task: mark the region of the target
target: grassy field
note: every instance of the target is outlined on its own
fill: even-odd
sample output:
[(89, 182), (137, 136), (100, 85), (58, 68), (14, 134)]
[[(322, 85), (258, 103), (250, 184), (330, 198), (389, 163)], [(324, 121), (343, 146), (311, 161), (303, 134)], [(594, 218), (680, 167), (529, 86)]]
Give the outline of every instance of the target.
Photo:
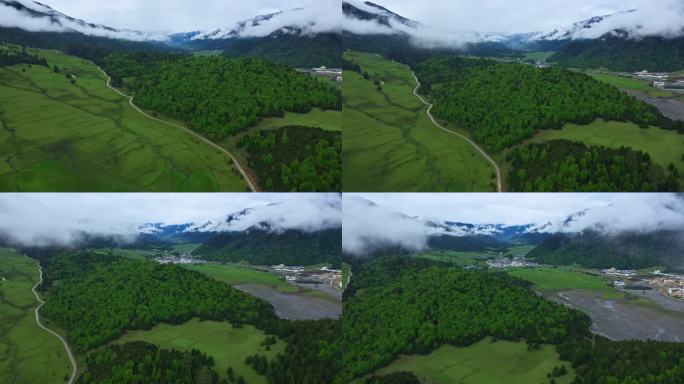
[(574, 289), (582, 289), (589, 290), (606, 294), (612, 294), (616, 292), (613, 288), (609, 286), (605, 280), (600, 277), (581, 272), (564, 269), (542, 267), (544, 268), (529, 268), (509, 269), (505, 271), (512, 275), (532, 282), (537, 290), (546, 292), (551, 291), (558, 291)]
[(474, 265), (472, 264), (480, 265), (484, 265), (485, 261), (499, 254), (498, 253), (494, 254), (486, 251), (477, 252), (473, 251), (463, 251), (441, 250), (432, 250), (414, 255), (417, 257), (436, 261), (453, 263), (452, 264), (458, 266)]
[(555, 52), (551, 51), (534, 51), (532, 52), (527, 52), (524, 54), (524, 58), (530, 60), (547, 59), (551, 57)]
[[(493, 191), (494, 171), (490, 164), (469, 144), (464, 140), (441, 130), (432, 124), (426, 114), (426, 108), (412, 92), (416, 85), (408, 67), (371, 54), (347, 52), (347, 58), (358, 63), (364, 71), (369, 73), (370, 79), (366, 80), (358, 73), (350, 71), (345, 72), (343, 87), (344, 100), (343, 115), (343, 191), (433, 191)], [(380, 91), (373, 82), (377, 80), (384, 83)]]
[[(50, 68), (20, 65), (0, 69), (0, 190), (9, 191), (246, 191), (246, 184), (234, 169), (230, 158), (181, 130), (145, 117), (128, 105), (128, 100), (107, 87), (104, 75), (91, 62), (52, 51), (38, 49), (38, 54), (48, 60)], [(66, 74), (75, 75), (75, 84), (71, 84)], [(59, 75), (51, 70), (53, 64), (60, 68)]]
[(269, 272), (257, 270), (253, 268), (240, 266), (233, 264), (195, 264), (193, 265), (185, 265), (186, 268), (201, 272), (214, 279), (222, 281), (230, 285), (245, 284), (260, 284), (269, 286), (281, 292), (296, 292), (300, 289), (280, 279), (274, 274)]
[(133, 341), (146, 341), (165, 348), (172, 348), (182, 351), (197, 349), (212, 357), (215, 363), (214, 367), (221, 377), (225, 377), (227, 368), (231, 366), (235, 372), (236, 376), (242, 375), (247, 383), (252, 384), (266, 383), (265, 377), (259, 375), (249, 366), (245, 365), (245, 358), (256, 353), (272, 358), (284, 350), (284, 342), (280, 341), (272, 347), (270, 351), (266, 351), (260, 344), (265, 339), (266, 335), (252, 326), (246, 325), (240, 328), (234, 328), (229, 322), (201, 321), (197, 318), (180, 325), (160, 324), (147, 331), (128, 331), (114, 342), (123, 343)]
[(308, 113), (303, 114), (286, 112), (282, 118), (274, 117), (261, 120), (257, 125), (235, 135), (227, 138), (218, 143), (229, 151), (235, 156), (246, 171), (250, 173), (254, 180), (258, 179), (251, 169), (248, 166), (248, 152), (243, 148), (238, 148), (238, 144), (243, 137), (263, 130), (274, 130), (282, 127), (294, 125), (319, 128), (324, 130), (340, 132), (342, 129), (342, 112), (330, 110), (326, 111), (315, 108)]
[(605, 121), (599, 119), (588, 125), (566, 124), (562, 130), (552, 130), (540, 131), (522, 145), (532, 142), (540, 142), (558, 139), (566, 139), (584, 143), (588, 145), (600, 145), (612, 148), (617, 148), (625, 146), (648, 153), (653, 161), (666, 168), (672, 162), (680, 172), (679, 184), (680, 189), (684, 189), (684, 141), (684, 135), (679, 134), (675, 131), (664, 130), (656, 127), (651, 127), (643, 130), (634, 124), (621, 122)]
[(622, 89), (630, 89), (648, 93), (649, 94), (656, 97), (670, 97), (674, 95), (673, 93), (661, 90), (652, 86), (648, 82), (628, 77), (620, 76), (612, 73), (600, 71), (587, 71), (586, 73), (598, 80), (608, 83)]
[(497, 384), (501, 383), (514, 384), (544, 383), (548, 382), (546, 375), (557, 366), (564, 365), (569, 373), (556, 379), (556, 384), (568, 384), (573, 381), (575, 375), (569, 363), (561, 361), (554, 347), (546, 344), (536, 351), (528, 351), (526, 343), (502, 341), (493, 342), (488, 338), (468, 347), (460, 348), (448, 345), (439, 348), (427, 355), (419, 355), (401, 356), (388, 366), (375, 372), (380, 375), (401, 371), (409, 371), (414, 373), (423, 384), (448, 384), (452, 383), (469, 384)]
[(0, 383), (61, 383), (71, 373), (71, 367), (65, 350), (60, 341), (55, 337), (37, 326), (34, 315), (34, 309), (38, 302), (30, 289), (39, 279), (36, 261), (25, 257), (5, 248), (0, 248)]

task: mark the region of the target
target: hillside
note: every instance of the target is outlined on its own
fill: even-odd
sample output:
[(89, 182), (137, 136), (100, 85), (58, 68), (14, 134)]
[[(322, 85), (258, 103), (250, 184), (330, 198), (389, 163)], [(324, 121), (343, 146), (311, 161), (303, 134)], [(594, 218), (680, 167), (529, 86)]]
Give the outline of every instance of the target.
[(273, 232), (265, 230), (253, 229), (243, 232), (226, 232), (216, 234), (202, 243), (203, 244), (193, 251), (193, 255), (212, 261), (229, 262), (236, 262), (245, 261), (251, 264), (260, 265), (275, 265), (279, 264), (294, 265), (310, 265), (322, 263), (340, 264), (341, 260), (341, 229), (331, 229), (311, 233), (295, 230), (288, 230), (281, 232)]
[(666, 231), (650, 233), (641, 233), (629, 232), (613, 235), (592, 231), (585, 231), (577, 234), (557, 234), (543, 241), (529, 253), (528, 257), (544, 264), (561, 265), (571, 265), (576, 264), (589, 268), (602, 268), (635, 269), (659, 266), (665, 266), (675, 270), (684, 270), (684, 260), (681, 256), (684, 251), (684, 244), (681, 239), (681, 233)]
[(642, 39), (627, 39), (615, 37), (607, 37), (599, 39), (570, 41), (559, 49), (549, 60), (565, 67), (580, 68), (605, 68), (615, 71), (637, 71), (646, 70), (654, 72), (672, 72), (684, 69), (684, 37), (670, 39), (659, 37), (646, 37)]

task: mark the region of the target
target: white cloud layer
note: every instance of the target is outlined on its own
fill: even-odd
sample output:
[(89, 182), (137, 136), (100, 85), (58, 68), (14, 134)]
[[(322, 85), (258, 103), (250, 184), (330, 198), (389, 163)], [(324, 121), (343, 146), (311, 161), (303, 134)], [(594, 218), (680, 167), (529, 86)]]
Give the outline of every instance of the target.
[[(449, 221), (473, 224), (534, 225), (546, 232), (577, 232), (590, 228), (613, 234), (626, 231), (648, 232), (662, 230), (684, 230), (684, 196), (673, 194), (640, 194), (634, 193), (614, 194), (426, 194), (345, 194), (343, 202), (343, 248), (346, 252), (359, 255), (367, 253), (378, 247), (396, 246), (412, 250), (424, 249), (429, 236), (437, 234), (464, 235), (458, 232), (448, 233), (430, 226), (429, 222), (443, 223)], [(570, 223), (565, 223), (567, 217), (586, 210), (583, 215), (577, 215)], [(369, 200), (378, 204), (370, 205)]]
[(274, 230), (297, 229), (312, 231), (317, 228), (339, 227), (341, 223), (340, 194), (257, 194), (241, 193), (221, 194), (96, 194), (0, 194), (0, 234), (25, 245), (69, 244), (80, 239), (82, 234), (110, 236), (131, 240), (135, 238), (141, 226), (147, 223), (175, 224), (217, 222), (228, 214), (248, 208), (254, 209), (238, 223), (230, 227), (216, 225), (216, 230), (242, 230), (262, 221), (270, 222)]

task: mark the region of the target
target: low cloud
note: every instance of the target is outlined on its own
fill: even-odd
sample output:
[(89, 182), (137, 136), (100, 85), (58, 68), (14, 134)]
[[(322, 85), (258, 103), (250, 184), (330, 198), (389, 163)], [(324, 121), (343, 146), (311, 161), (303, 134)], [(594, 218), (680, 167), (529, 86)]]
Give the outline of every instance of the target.
[[(611, 235), (628, 232), (647, 233), (658, 231), (680, 231), (684, 234), (684, 195), (669, 194), (437, 194), (346, 194), (343, 201), (343, 250), (349, 254), (363, 256), (381, 248), (396, 247), (412, 251), (425, 250), (429, 237), (439, 235), (462, 236), (495, 234), (499, 231), (491, 225), (513, 226), (518, 225), (533, 225), (530, 231), (546, 233), (576, 233), (589, 229)], [(465, 230), (445, 225), (446, 222), (459, 222), (476, 225), (473, 229)]]
[[(167, 225), (193, 223), (197, 226), (208, 223), (214, 223), (216, 231), (240, 231), (261, 223), (268, 223), (273, 231), (292, 229), (310, 231), (341, 226), (340, 194), (153, 194), (4, 194), (0, 195), (0, 239), (6, 239), (12, 244), (28, 246), (63, 245), (76, 245), (86, 237), (107, 237), (123, 242), (135, 240), (143, 225), (150, 223), (160, 223)], [(249, 213), (230, 226), (219, 223), (225, 215), (250, 208)]]

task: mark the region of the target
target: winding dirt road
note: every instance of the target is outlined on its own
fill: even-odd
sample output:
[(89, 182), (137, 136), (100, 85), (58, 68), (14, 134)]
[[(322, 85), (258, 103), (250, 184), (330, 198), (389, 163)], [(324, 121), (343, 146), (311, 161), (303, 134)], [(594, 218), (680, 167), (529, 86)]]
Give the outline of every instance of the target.
[(471, 139), (461, 134), (448, 129), (438, 123), (431, 113), (433, 105), (425, 100), (418, 92), (421, 84), (414, 72), (412, 71), (411, 73), (415, 80), (417, 85), (413, 92), (413, 93), (424, 105), (428, 106), (427, 111), (427, 115), (435, 126), (444, 131), (459, 137), (465, 140), (469, 143), (479, 152), (480, 152), (485, 159), (492, 164), (496, 171), (497, 187), (497, 192), (503, 192), (501, 173), (499, 166), (490, 156)]
[(248, 174), (233, 155), (229, 151), (190, 129), (183, 126), (154, 117), (145, 112), (133, 103), (133, 97), (125, 94), (111, 85), (111, 78), (103, 69), (98, 66), (98, 68), (107, 78), (107, 86), (118, 94), (129, 100), (129, 104), (137, 111), (148, 118), (180, 129), (193, 136), (230, 157), (232, 161), (248, 185), (252, 192), (259, 192), (257, 184)]
[(40, 318), (39, 309), (46, 303), (40, 297), (36, 290), (38, 286), (42, 285), (43, 280), (43, 276), (42, 267), (38, 264), (40, 276), (40, 281), (33, 286), (32, 290), (39, 304), (35, 309), (35, 318), (38, 326), (41, 328), (57, 337), (62, 343), (67, 353), (72, 366), (72, 371), (67, 383), (72, 384), (76, 378), (77, 372), (77, 364), (72, 352), (68, 344), (64, 338), (60, 335), (54, 331), (48, 328), (41, 323)]

